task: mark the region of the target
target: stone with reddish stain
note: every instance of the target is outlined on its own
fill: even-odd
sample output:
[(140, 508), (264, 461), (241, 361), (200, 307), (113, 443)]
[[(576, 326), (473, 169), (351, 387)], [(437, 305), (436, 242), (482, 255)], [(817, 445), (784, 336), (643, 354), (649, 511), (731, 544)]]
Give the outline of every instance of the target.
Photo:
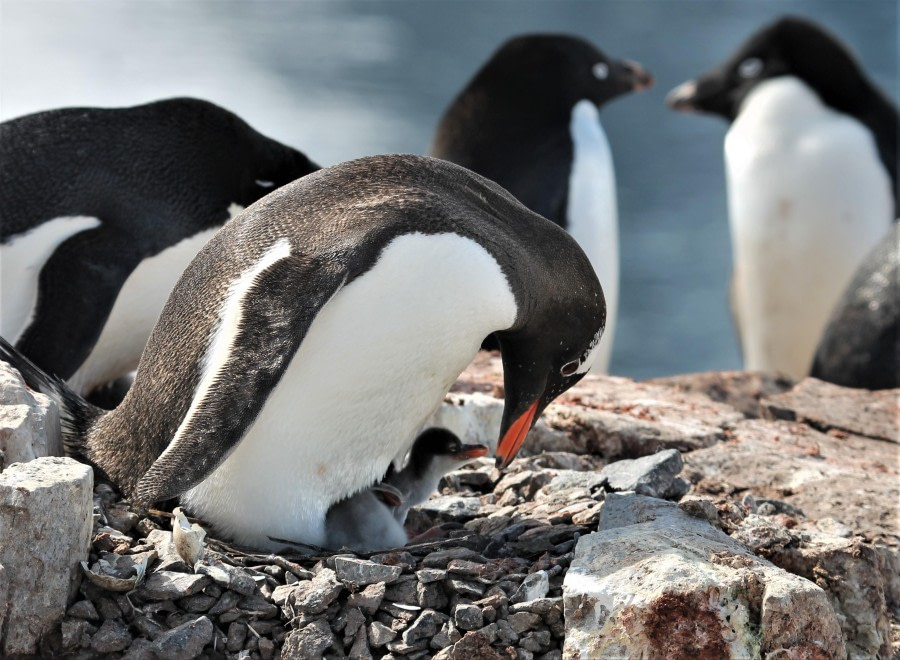
[(646, 382), (653, 384), (673, 387), (684, 392), (692, 392), (704, 394), (712, 400), (730, 405), (748, 417), (757, 418), (761, 416), (760, 402), (762, 398), (779, 394), (794, 387), (794, 382), (784, 375), (768, 372), (735, 371), (684, 374), (654, 379)]
[[(789, 654), (813, 643), (831, 657), (844, 657), (846, 653), (836, 615), (825, 592), (815, 584), (780, 569), (753, 554), (707, 522), (690, 516), (671, 503), (641, 496), (610, 493), (604, 504), (597, 533), (580, 538), (563, 586), (566, 630), (564, 652), (565, 658), (622, 657), (693, 657), (697, 658), (756, 657), (778, 651)], [(789, 608), (789, 619), (780, 615)]]

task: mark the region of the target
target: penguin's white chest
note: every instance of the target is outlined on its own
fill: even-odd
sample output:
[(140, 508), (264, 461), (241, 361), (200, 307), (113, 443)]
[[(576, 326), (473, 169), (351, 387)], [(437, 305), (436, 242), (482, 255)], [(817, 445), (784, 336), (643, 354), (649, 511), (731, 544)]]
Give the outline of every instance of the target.
[(277, 547), (268, 536), (322, 545), (325, 538), (325, 515), (330, 505), (372, 484), (383, 476), (391, 461), (406, 454), (416, 434), (489, 333), (513, 325), (517, 312), (514, 296), (496, 261), (478, 243), (454, 234), (408, 234), (395, 239), (383, 250), (374, 267), (343, 288), (321, 309), (295, 356), (258, 416), (234, 451), (207, 479), (182, 497), (188, 508), (236, 540), (262, 547)]
[(779, 370), (800, 379), (808, 372), (817, 343), (834, 306), (861, 261), (888, 228), (892, 220), (891, 182), (879, 159), (874, 140), (866, 128), (852, 118), (827, 108), (812, 90), (795, 77), (782, 77), (760, 83), (748, 96), (726, 137), (725, 152), (734, 263), (733, 301), (747, 369)]
[(16, 342), (33, 319), (38, 297), (38, 283), (41, 270), (60, 245), (73, 236), (101, 225), (99, 218), (84, 216), (67, 216), (52, 219), (37, 226), (26, 232), (10, 237), (0, 247), (0, 335), (12, 343)]
[(568, 231), (587, 255), (603, 288), (607, 310), (606, 328), (593, 369), (596, 374), (608, 372), (611, 356), (617, 311), (619, 280), (618, 224), (615, 174), (610, 146), (600, 123), (596, 105), (584, 99), (573, 107), (570, 126), (570, 133), (573, 145), (573, 162), (570, 176), (567, 212)]

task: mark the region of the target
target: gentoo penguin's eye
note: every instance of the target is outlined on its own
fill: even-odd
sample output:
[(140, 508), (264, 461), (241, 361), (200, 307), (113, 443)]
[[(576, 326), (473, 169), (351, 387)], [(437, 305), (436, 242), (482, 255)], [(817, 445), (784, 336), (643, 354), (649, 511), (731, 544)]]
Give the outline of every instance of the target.
[(608, 78), (609, 72), (609, 66), (605, 63), (601, 62), (594, 65), (592, 69), (593, 74), (597, 79), (604, 80)]
[(560, 371), (562, 376), (567, 377), (573, 375), (577, 370), (579, 366), (578, 360), (574, 360), (563, 365)]
[(255, 180), (255, 183), (259, 186), (265, 188), (270, 188), (274, 186), (274, 182), (273, 181), (263, 180)]
[(763, 70), (763, 63), (761, 59), (756, 57), (752, 57), (746, 59), (739, 64), (738, 68), (738, 72), (741, 77), (747, 79), (756, 77)]

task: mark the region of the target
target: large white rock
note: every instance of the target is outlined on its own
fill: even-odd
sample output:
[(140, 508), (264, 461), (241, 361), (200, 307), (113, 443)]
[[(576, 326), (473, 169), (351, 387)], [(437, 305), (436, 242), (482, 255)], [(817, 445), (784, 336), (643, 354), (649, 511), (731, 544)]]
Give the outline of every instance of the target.
[(90, 467), (68, 458), (47, 457), (9, 466), (0, 476), (0, 562), (5, 568), (8, 608), (0, 632), (0, 655), (35, 654), (40, 637), (61, 621), (68, 604), (76, 593), (80, 577), (79, 562), (87, 560), (91, 541), (93, 473)]
[(566, 633), (564, 658), (633, 657), (847, 657), (839, 625), (826, 593), (812, 582), (791, 574), (758, 557), (704, 520), (693, 518), (669, 502), (636, 495), (612, 494), (605, 500), (598, 531), (580, 539), (564, 583)]
[(433, 426), (445, 428), (456, 434), (463, 442), (471, 444), (487, 444), (493, 453), (496, 448), (504, 404), (502, 400), (478, 392), (470, 394), (451, 393), (447, 395), (444, 401), (422, 428), (428, 428)]
[(18, 372), (5, 363), (0, 362), (0, 453), (0, 469), (15, 462), (26, 462), (42, 456), (62, 456), (59, 416), (56, 404), (46, 396), (28, 389)]

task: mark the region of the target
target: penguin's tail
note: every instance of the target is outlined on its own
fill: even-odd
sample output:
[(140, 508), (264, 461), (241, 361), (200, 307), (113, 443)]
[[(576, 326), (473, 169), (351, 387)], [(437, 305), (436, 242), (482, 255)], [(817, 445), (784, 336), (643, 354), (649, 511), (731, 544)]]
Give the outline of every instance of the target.
[(59, 410), (63, 445), (66, 456), (89, 463), (86, 452), (86, 443), (87, 431), (93, 423), (104, 411), (90, 404), (69, 388), (63, 380), (44, 371), (0, 336), (0, 359), (18, 371), (28, 387), (49, 397), (57, 404)]

